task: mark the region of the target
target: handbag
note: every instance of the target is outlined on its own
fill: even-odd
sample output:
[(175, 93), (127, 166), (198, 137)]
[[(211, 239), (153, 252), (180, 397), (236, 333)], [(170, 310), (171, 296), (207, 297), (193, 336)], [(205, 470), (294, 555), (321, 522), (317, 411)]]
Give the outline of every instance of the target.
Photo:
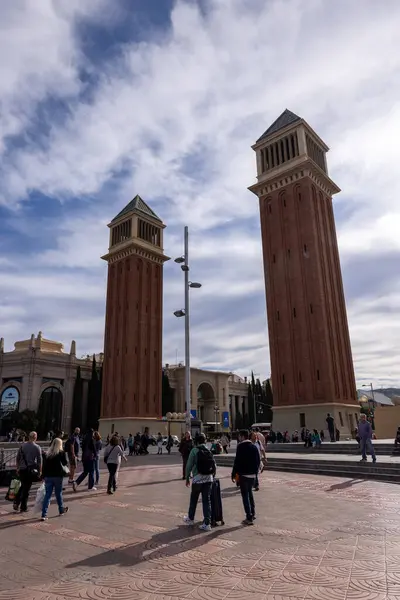
[(69, 475), (70, 474), (70, 470), (68, 466), (61, 463), (61, 466), (63, 471), (65, 475)]
[(114, 446), (110, 452), (106, 455), (104, 457), (104, 461), (107, 466), (107, 464), (109, 459), (112, 453), (118, 446)]
[(7, 501), (14, 502), (21, 486), (21, 482), (19, 478), (15, 477), (14, 477), (11, 481), (7, 492), (5, 498)]

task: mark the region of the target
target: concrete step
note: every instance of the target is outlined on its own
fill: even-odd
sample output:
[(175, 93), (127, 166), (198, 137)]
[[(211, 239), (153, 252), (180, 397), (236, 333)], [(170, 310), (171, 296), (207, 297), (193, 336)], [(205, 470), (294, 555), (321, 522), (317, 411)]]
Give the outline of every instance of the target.
[[(319, 449), (315, 448), (305, 448), (303, 443), (293, 444), (294, 443), (282, 444), (284, 443), (267, 444), (266, 453), (298, 453), (313, 454), (322, 453), (326, 454), (330, 453), (337, 454), (356, 455), (360, 453), (359, 445), (355, 442), (339, 442), (335, 443), (325, 442)], [(394, 443), (375, 443), (374, 447), (377, 455), (393, 455)], [(400, 452), (395, 454), (400, 455)]]
[[(379, 462), (375, 464), (371, 462), (363, 463), (357, 460), (341, 460), (337, 457), (332, 459), (328, 458), (320, 459), (316, 456), (312, 459), (303, 459), (296, 456), (291, 456), (286, 454), (281, 457), (268, 457), (267, 464), (267, 470), (304, 473), (355, 478), (365, 478), (384, 481), (390, 481), (395, 483), (400, 482), (400, 462)], [(217, 456), (217, 463), (219, 466), (232, 467), (234, 460), (233, 456)]]

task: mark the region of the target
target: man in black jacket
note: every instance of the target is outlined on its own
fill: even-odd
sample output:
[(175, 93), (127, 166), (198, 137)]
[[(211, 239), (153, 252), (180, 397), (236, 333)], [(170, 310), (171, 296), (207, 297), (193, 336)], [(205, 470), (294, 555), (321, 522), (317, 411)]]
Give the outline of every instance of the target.
[(236, 453), (232, 474), (232, 481), (235, 481), (237, 475), (239, 478), (239, 482), (246, 518), (242, 523), (246, 525), (253, 525), (255, 517), (255, 506), (253, 493), (253, 489), (256, 477), (258, 474), (260, 466), (260, 454), (257, 448), (249, 439), (249, 432), (245, 430), (239, 431), (239, 442)]

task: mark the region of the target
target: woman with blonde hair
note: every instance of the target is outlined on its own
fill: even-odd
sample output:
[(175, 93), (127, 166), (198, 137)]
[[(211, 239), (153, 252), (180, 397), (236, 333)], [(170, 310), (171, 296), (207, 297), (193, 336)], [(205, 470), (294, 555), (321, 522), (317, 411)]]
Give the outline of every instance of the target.
[(68, 507), (64, 507), (62, 492), (63, 478), (69, 473), (66, 453), (63, 450), (63, 444), (61, 438), (55, 438), (52, 442), (44, 458), (43, 473), (45, 488), (45, 495), (42, 508), (42, 521), (47, 521), (47, 513), (53, 491), (54, 490), (60, 516), (68, 512)]

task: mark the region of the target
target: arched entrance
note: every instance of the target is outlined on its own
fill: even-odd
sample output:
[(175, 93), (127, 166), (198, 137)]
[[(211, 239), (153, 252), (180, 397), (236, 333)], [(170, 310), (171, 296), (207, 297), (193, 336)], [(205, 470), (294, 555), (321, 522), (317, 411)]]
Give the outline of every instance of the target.
[(197, 401), (199, 418), (203, 422), (203, 426), (209, 424), (211, 429), (215, 429), (215, 424), (219, 419), (219, 415), (216, 409), (217, 402), (214, 390), (210, 383), (204, 382), (199, 385), (197, 392)]
[(63, 403), (63, 398), (62, 393), (58, 388), (51, 386), (43, 390), (40, 397), (38, 411), (37, 415), (39, 422), (38, 430), (39, 438), (44, 439), (48, 432), (51, 431), (55, 432), (56, 430), (61, 428), (61, 424)]

